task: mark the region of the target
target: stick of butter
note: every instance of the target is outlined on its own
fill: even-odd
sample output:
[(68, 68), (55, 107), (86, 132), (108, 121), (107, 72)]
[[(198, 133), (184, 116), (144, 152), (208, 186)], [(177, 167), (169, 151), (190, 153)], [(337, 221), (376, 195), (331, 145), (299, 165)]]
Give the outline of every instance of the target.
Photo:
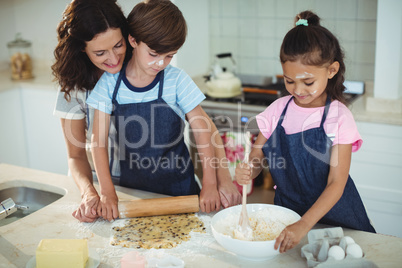
[(40, 242), (36, 250), (36, 268), (55, 268), (53, 267), (62, 268), (85, 268), (88, 257), (88, 249), (87, 240), (83, 239), (44, 239), (40, 241)]

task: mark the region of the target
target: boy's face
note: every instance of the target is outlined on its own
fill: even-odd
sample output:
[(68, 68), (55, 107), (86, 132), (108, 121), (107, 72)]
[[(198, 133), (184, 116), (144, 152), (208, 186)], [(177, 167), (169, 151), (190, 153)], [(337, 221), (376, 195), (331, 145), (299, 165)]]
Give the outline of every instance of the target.
[(163, 54), (159, 54), (155, 51), (150, 48), (143, 42), (137, 43), (133, 37), (129, 36), (130, 43), (134, 49), (133, 55), (134, 59), (141, 69), (148, 75), (155, 76), (168, 65), (171, 61), (173, 57), (178, 51), (173, 51)]

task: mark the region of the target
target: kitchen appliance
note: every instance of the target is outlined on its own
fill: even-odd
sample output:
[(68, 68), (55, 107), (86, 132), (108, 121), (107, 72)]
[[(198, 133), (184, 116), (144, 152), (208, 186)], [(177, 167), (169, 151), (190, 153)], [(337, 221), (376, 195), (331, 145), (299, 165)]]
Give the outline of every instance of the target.
[(345, 81), (344, 84), (345, 87), (344, 96), (348, 104), (352, 103), (354, 100), (365, 93), (365, 85), (363, 81)]
[[(206, 85), (208, 89), (206, 94), (215, 98), (228, 98), (240, 95), (241, 93), (241, 82), (239, 78), (235, 74), (235, 62), (233, 58), (231, 53), (223, 53), (221, 54), (217, 54), (214, 63), (212, 67), (211, 75), (206, 77), (207, 78)], [(221, 59), (225, 58), (230, 58), (232, 64), (231, 71), (228, 71), (227, 67), (222, 67), (220, 63)]]
[(29, 79), (33, 78), (32, 68), (31, 51), (31, 41), (23, 40), (20, 33), (18, 33), (15, 40), (10, 42), (7, 44), (9, 52), (10, 57), (11, 71), (11, 78), (14, 80), (22, 80)]
[(118, 205), (119, 213), (119, 218), (127, 218), (149, 216), (157, 216), (175, 214), (198, 212), (199, 210), (199, 200), (198, 195), (191, 195), (187, 196), (181, 196), (161, 198), (143, 199), (134, 200), (128, 201), (119, 201)]

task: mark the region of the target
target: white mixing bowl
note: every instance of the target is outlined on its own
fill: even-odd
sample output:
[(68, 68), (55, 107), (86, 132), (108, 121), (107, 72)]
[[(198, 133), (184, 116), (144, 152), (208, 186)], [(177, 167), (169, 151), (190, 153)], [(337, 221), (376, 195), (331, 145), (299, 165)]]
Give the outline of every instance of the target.
[[(211, 222), (212, 232), (215, 238), (220, 245), (227, 250), (245, 259), (258, 261), (270, 259), (279, 254), (279, 250), (274, 249), (275, 240), (261, 241), (246, 241), (233, 238), (233, 228), (237, 228), (242, 206), (238, 205), (223, 210), (214, 215)], [(280, 206), (267, 204), (247, 204), (247, 210), (249, 218), (253, 218), (257, 215), (263, 215), (266, 222), (270, 220), (275, 223), (278, 222), (277, 226), (281, 226), (280, 231), (276, 228), (275, 232), (278, 236), (280, 232), (287, 225), (291, 224), (299, 220), (300, 216), (295, 212), (289, 209)]]

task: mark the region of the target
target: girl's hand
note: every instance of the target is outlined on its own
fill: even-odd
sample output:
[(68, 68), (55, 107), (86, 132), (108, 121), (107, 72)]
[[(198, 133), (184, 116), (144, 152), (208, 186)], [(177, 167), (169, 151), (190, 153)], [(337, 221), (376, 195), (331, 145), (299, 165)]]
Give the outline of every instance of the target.
[(113, 221), (113, 220), (118, 218), (119, 214), (118, 207), (118, 198), (115, 192), (114, 193), (106, 195), (107, 194), (101, 194), (100, 199), (100, 203), (97, 210), (98, 216), (100, 216), (109, 221)]
[(236, 168), (235, 171), (235, 177), (234, 177), (238, 184), (242, 185), (251, 183), (252, 179), (251, 178), (251, 174), (252, 170), (251, 169), (250, 164), (246, 163), (239, 163)]
[(95, 221), (98, 217), (97, 210), (100, 199), (99, 195), (95, 192), (96, 193), (88, 192), (90, 193), (85, 193), (82, 197), (81, 202), (79, 206), (72, 214), (73, 216), (81, 222), (91, 222)]
[(280, 245), (280, 250), (279, 248), (280, 253), (283, 253), (299, 244), (300, 240), (307, 234), (310, 229), (306, 224), (299, 220), (295, 223), (288, 226), (283, 230), (277, 238), (274, 247), (275, 251)]
[(202, 187), (200, 195), (200, 208), (202, 212), (210, 213), (210, 212), (219, 210), (221, 205), (220, 203), (220, 199), (218, 191), (216, 185), (212, 184), (210, 185), (206, 183), (202, 185)]

